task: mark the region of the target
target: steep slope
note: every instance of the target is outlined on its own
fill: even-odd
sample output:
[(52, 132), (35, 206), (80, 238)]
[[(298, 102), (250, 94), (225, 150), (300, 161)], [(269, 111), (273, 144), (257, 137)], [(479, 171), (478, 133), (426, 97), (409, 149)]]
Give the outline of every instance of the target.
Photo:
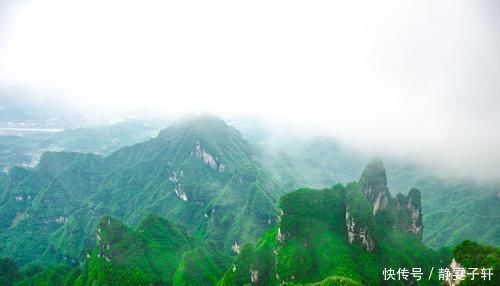
[(95, 225), (102, 215), (112, 215), (135, 227), (146, 214), (152, 213), (166, 217), (175, 222), (187, 226), (189, 232), (227, 255), (232, 251), (237, 252), (241, 243), (255, 241), (275, 222), (277, 201), (282, 192), (278, 185), (263, 171), (259, 163), (254, 160), (251, 148), (238, 131), (217, 118), (209, 116), (182, 119), (162, 131), (159, 136), (151, 140), (121, 149), (107, 157), (59, 152), (45, 153), (36, 169), (13, 168), (7, 177), (0, 178), (1, 190), (0, 194), (1, 236), (5, 243), (0, 246), (0, 255), (16, 257), (21, 264), (34, 260), (44, 263), (65, 260), (75, 264), (82, 261), (84, 251), (95, 246)]
[[(273, 285), (283, 283), (305, 284), (318, 282), (325, 279), (324, 284), (338, 282), (342, 279), (348, 278), (366, 285), (380, 285), (383, 281), (382, 272), (384, 268), (420, 267), (428, 274), (432, 267), (444, 265), (449, 262), (446, 257), (426, 247), (420, 240), (421, 230), (411, 227), (421, 221), (420, 200), (418, 190), (412, 189), (408, 196), (400, 194), (395, 198), (391, 196), (386, 187), (384, 167), (378, 159), (370, 162), (365, 169), (359, 182), (350, 183), (345, 186), (339, 184), (327, 189), (300, 189), (284, 195), (280, 200), (279, 209), (278, 226), (266, 234), (256, 246), (245, 245), (240, 255), (235, 259), (231, 268), (226, 273), (218, 285), (241, 285), (249, 282), (255, 285)], [(421, 285), (438, 285), (437, 276), (433, 276), (430, 281), (419, 281)], [(387, 204), (375, 203), (386, 194)], [(357, 284), (346, 279), (345, 283)], [(413, 214), (414, 209), (419, 217)]]

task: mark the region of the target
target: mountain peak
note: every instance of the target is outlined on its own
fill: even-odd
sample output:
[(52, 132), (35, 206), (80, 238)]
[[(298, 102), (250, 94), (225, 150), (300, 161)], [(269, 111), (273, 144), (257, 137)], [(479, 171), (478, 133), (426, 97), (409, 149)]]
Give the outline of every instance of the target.
[(239, 131), (233, 127), (228, 125), (225, 121), (212, 115), (201, 115), (197, 116), (185, 117), (178, 120), (171, 125), (160, 132), (157, 141), (164, 145), (165, 141), (170, 146), (179, 146), (178, 151), (182, 149), (183, 154), (190, 154), (208, 165), (213, 169), (222, 173), (226, 167), (233, 167), (240, 166), (252, 160), (252, 151), (250, 145), (243, 137)]
[(148, 238), (148, 239), (157, 243), (163, 243), (167, 237), (171, 239), (169, 247), (179, 247), (186, 246), (190, 245), (190, 241), (187, 234), (186, 230), (179, 225), (177, 225), (166, 219), (157, 216), (152, 214), (149, 214), (142, 220), (137, 229), (137, 232)]
[(182, 130), (190, 129), (202, 131), (214, 131), (222, 129), (235, 129), (231, 127), (222, 119), (216, 116), (208, 114), (201, 114), (203, 115), (191, 116), (186, 116), (181, 118), (176, 121), (171, 125), (165, 129), (160, 132), (160, 134), (164, 134), (170, 131), (184, 129)]
[(109, 216), (103, 216), (97, 225), (96, 232), (96, 236), (97, 244), (100, 245), (112, 244), (123, 239), (124, 235), (125, 237), (129, 231), (128, 227), (121, 221), (117, 219), (113, 218)]
[(423, 235), (423, 221), (421, 201), (421, 194), (419, 190), (415, 188), (411, 188), (407, 196), (400, 194), (396, 197), (396, 209), (398, 209), (398, 227), (402, 230), (412, 234), (416, 237), (421, 240)]
[(363, 186), (371, 185), (386, 188), (387, 186), (387, 182), (386, 171), (383, 164), (382, 160), (377, 157), (373, 157), (370, 161), (366, 166), (363, 171), (361, 175), (360, 182)]
[(386, 208), (389, 202), (390, 198), (390, 194), (387, 185), (387, 181), (386, 172), (383, 163), (381, 159), (376, 157), (370, 161), (364, 169), (362, 173), (359, 182), (360, 186), (361, 184), (362, 191), (367, 197), (372, 205), (374, 215), (380, 210)]

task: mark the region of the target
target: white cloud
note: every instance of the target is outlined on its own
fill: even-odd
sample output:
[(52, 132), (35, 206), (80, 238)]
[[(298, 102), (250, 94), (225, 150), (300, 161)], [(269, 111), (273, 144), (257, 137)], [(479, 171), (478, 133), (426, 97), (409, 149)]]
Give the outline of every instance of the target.
[(462, 172), (473, 172), (499, 177), (500, 164), (498, 123), (500, 119), (500, 49), (499, 26), (485, 1), (354, 1), (335, 3), (331, 1), (152, 1), (50, 1), (27, 1), (10, 6), (7, 19), (0, 33), (0, 85), (25, 87), (41, 97), (52, 97), (69, 106), (90, 113), (120, 113), (125, 112), (176, 113), (206, 111), (226, 115), (253, 113), (270, 120), (338, 136), (363, 147), (382, 149), (414, 157)]

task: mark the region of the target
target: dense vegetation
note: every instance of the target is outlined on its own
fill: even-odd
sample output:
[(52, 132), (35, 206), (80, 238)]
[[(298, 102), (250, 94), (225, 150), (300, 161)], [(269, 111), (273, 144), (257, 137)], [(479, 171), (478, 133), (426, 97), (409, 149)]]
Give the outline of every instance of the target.
[(466, 280), (461, 282), (460, 285), (500, 285), (500, 248), (492, 246), (478, 244), (478, 243), (466, 240), (454, 247), (453, 252), (454, 259), (462, 266), (465, 268), (478, 268), (478, 273), (481, 273), (481, 268), (492, 268), (492, 273), (491, 280), (481, 279), (479, 275), (474, 281), (469, 275)]
[[(102, 155), (74, 152), (45, 152), (35, 168), (12, 167), (7, 174), (0, 174), (0, 257), (12, 257), (0, 259), (0, 285), (141, 285), (383, 285), (381, 273), (384, 267), (421, 267), (425, 270), (450, 264), (451, 254), (446, 248), (436, 251), (427, 247), (424, 242), (433, 246), (454, 245), (462, 238), (476, 238), (498, 245), (499, 218), (498, 197), (488, 189), (472, 198), (470, 184), (455, 185), (433, 178), (418, 176), (415, 170), (389, 164), (394, 172), (387, 175), (381, 160), (375, 158), (363, 169), (360, 160), (339, 148), (325, 149), (326, 142), (315, 143), (308, 152), (292, 156), (285, 152), (273, 163), (263, 150), (249, 144), (236, 129), (217, 118), (205, 116), (181, 120), (160, 132), (158, 137)], [(498, 267), (498, 249), (465, 242), (453, 249), (455, 258), (464, 263)], [(99, 133), (87, 129), (88, 138), (57, 141), (69, 146), (80, 143), (92, 149), (103, 144), (91, 140)], [(434, 276), (430, 280), (420, 281), (421, 286), (438, 284)], [(396, 192), (403, 188), (409, 190), (407, 196)], [(420, 187), (410, 189), (408, 182)], [(344, 185), (337, 181), (353, 181)], [(400, 186), (393, 191), (391, 185)]]
[(94, 247), (96, 223), (104, 215), (110, 215), (123, 220), (133, 227), (137, 226), (146, 214), (153, 213), (186, 226), (193, 237), (199, 238), (210, 244), (226, 258), (230, 255), (232, 246), (255, 241), (275, 222), (277, 201), (282, 191), (253, 158), (250, 146), (242, 138), (238, 131), (219, 119), (211, 117), (181, 120), (162, 131), (158, 137), (145, 142), (121, 149), (106, 157), (90, 154), (59, 152), (47, 152), (43, 154), (37, 167), (33, 169), (13, 167), (7, 176), (0, 176), (0, 240), (0, 255), (13, 257), (22, 265), (33, 262), (44, 264), (56, 264), (66, 260), (73, 265), (81, 264), (85, 251)]

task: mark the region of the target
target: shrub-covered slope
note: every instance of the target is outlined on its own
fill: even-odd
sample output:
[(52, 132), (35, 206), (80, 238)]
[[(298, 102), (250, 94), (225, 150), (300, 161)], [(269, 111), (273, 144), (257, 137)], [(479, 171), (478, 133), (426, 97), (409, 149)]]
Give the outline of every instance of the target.
[[(81, 274), (76, 280), (75, 285), (172, 285), (175, 275), (182, 270), (177, 270), (185, 265), (190, 252), (198, 251), (203, 254), (203, 248), (197, 249), (200, 245), (194, 239), (190, 238), (186, 231), (180, 227), (164, 219), (150, 215), (143, 220), (135, 232), (118, 220), (110, 217), (103, 217), (97, 227), (96, 233), (97, 239), (97, 246), (89, 255)], [(196, 266), (200, 268), (208, 268), (208, 272), (218, 275), (216, 264), (207, 259), (206, 261), (200, 260)], [(210, 277), (203, 276), (199, 279), (200, 285), (206, 285), (210, 283)], [(191, 279), (192, 275), (183, 275), (184, 279)], [(191, 271), (195, 271), (194, 267)]]

